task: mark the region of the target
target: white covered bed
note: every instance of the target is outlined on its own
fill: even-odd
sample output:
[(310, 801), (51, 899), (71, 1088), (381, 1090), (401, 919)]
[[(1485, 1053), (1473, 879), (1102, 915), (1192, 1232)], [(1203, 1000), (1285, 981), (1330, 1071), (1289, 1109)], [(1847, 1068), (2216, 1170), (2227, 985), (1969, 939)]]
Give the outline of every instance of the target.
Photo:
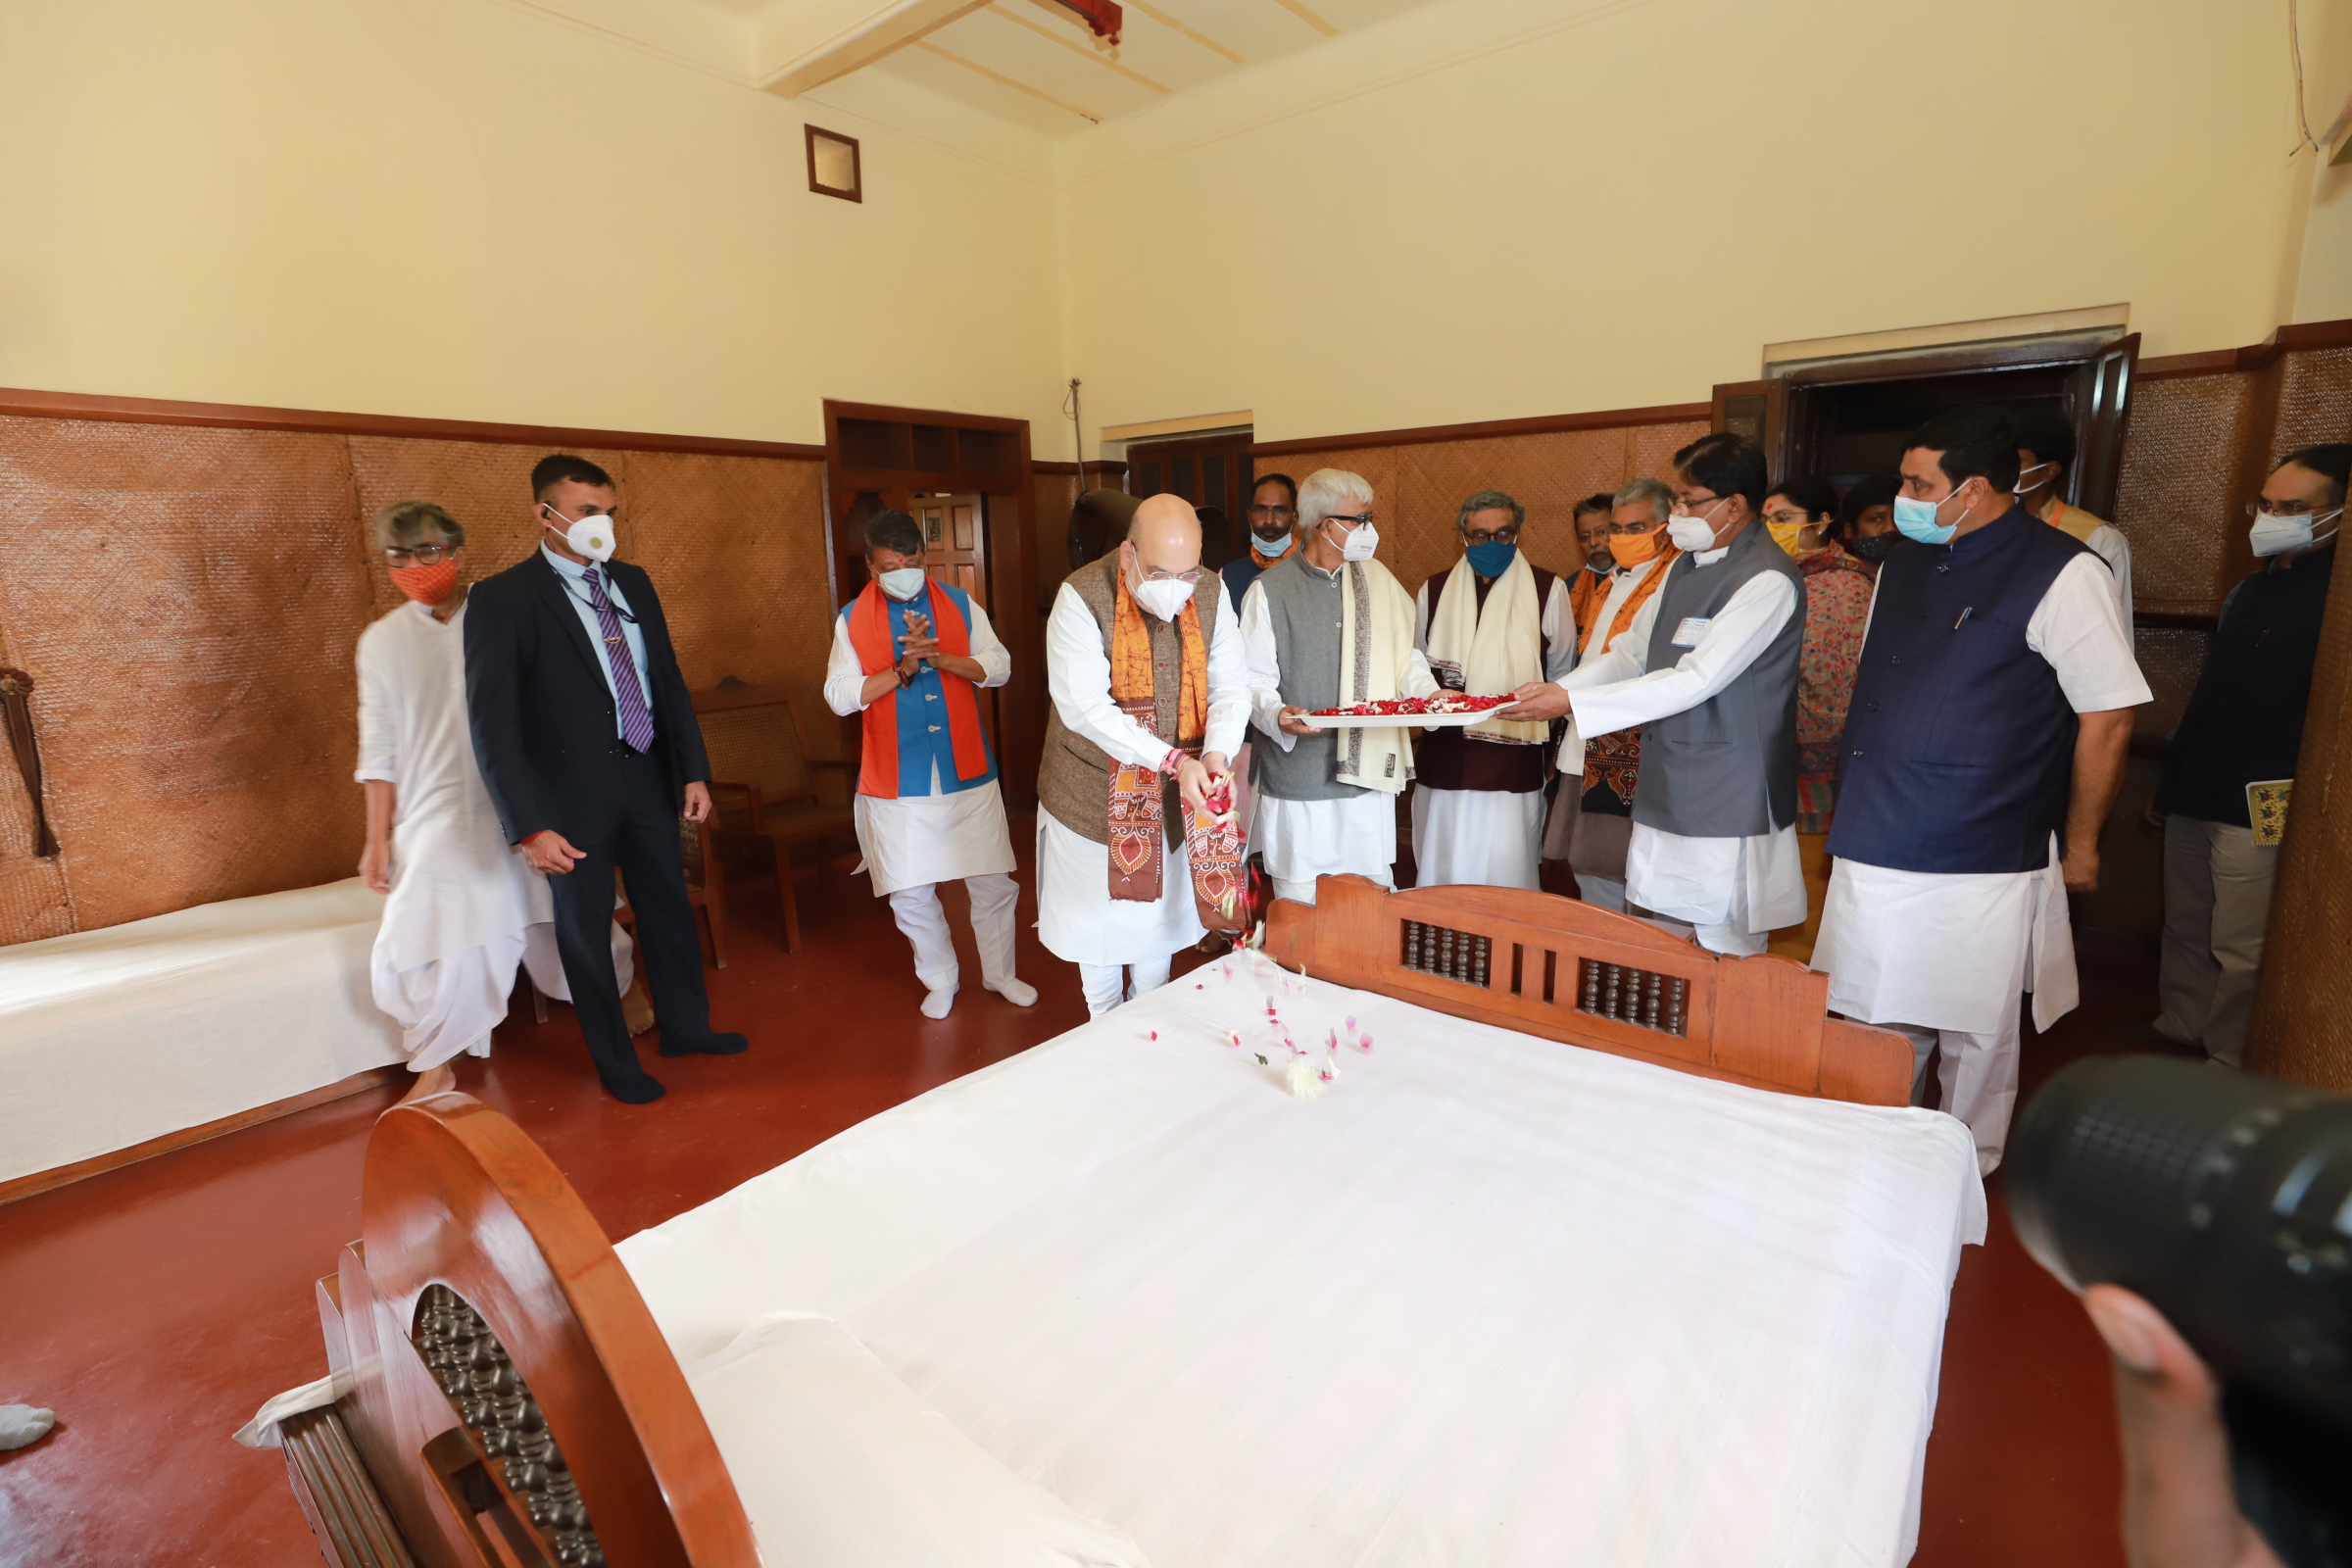
[[(744, 1530), (688, 1518), (710, 1462), (654, 1450), (716, 1442), (733, 1494), (782, 1568), (773, 1523), (808, 1501), (811, 1466), (775, 1458), (728, 1409), (752, 1341), (818, 1315), (846, 1356), (871, 1355), (946, 1427), (1077, 1514), (1124, 1532), (1155, 1568), (1533, 1563), (1897, 1565), (1910, 1555), (1949, 1289), (1962, 1244), (1983, 1239), (1984, 1206), (1967, 1130), (1939, 1113), (1823, 1097), (1826, 1085), (1884, 1100), (1909, 1070), (1903, 1042), (1833, 1023), (1790, 1045), (1789, 1001), (1819, 1008), (1818, 978), (1775, 958), (1721, 960), (1628, 920), (1538, 895), (1468, 889), (1397, 896), (1327, 882), (1321, 913), (1281, 906), (1272, 949), (1296, 964), (1372, 942), (1386, 995), (1297, 975), (1238, 953), (1086, 1026), (881, 1114), (698, 1208), (567, 1266), (513, 1175), (488, 1198), (450, 1198), (451, 1129), (497, 1156), (486, 1111), (395, 1110), (409, 1150), (369, 1154), (368, 1250), (325, 1296), (331, 1359), (356, 1367), (411, 1326), (435, 1282), (473, 1303), (536, 1394), (614, 1563), (657, 1559), (612, 1549), (632, 1506), (595, 1448), (614, 1446), (598, 1398), (626, 1409), (684, 1562), (730, 1562)], [(412, 1538), (395, 1467), (416, 1432), (360, 1434), (359, 1448)], [(1283, 1035), (1338, 1072), (1315, 1099), (1293, 1094)], [(545, 1283), (517, 1277), (511, 1235), (517, 1213), (547, 1258)], [(1572, 1014), (1585, 1048), (1532, 1032), (1539, 1007)], [(347, 1372), (339, 1403), (358, 1428), (385, 1425)], [(440, 1196), (392, 1195), (417, 1166), (440, 1169)], [(553, 1347), (584, 1339), (604, 1346), (592, 1377)], [(1632, 1011), (1599, 993), (1602, 960), (1634, 995)], [(351, 1333), (356, 1288), (373, 1326)], [(626, 1297), (618, 1327), (589, 1321)]]

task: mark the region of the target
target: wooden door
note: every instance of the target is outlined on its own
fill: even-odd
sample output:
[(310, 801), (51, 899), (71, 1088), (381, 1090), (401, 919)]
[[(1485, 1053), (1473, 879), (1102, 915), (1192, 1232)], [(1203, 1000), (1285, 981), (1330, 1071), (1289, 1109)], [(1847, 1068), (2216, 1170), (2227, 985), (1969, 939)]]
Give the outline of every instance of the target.
[(1764, 452), (1772, 478), (1783, 478), (1788, 470), (1788, 382), (1773, 378), (1746, 382), (1718, 384), (1712, 389), (1710, 424), (1714, 431), (1729, 431), (1752, 441)]
[(1240, 553), (1254, 477), (1250, 430), (1238, 430), (1205, 437), (1190, 437), (1135, 444), (1127, 453), (1132, 493), (1141, 498), (1167, 492), (1180, 496), (1203, 512), (1202, 565), (1215, 570)]
[(985, 514), (980, 493), (956, 494), (916, 494), (909, 498), (908, 509), (924, 535), (926, 570), (937, 579), (960, 588), (975, 601), (988, 609)]
[(2105, 347), (2069, 377), (2065, 408), (2075, 426), (2078, 454), (2068, 475), (2072, 503), (2097, 516), (2112, 518), (2130, 409), (2130, 396), (2141, 335), (2133, 332)]

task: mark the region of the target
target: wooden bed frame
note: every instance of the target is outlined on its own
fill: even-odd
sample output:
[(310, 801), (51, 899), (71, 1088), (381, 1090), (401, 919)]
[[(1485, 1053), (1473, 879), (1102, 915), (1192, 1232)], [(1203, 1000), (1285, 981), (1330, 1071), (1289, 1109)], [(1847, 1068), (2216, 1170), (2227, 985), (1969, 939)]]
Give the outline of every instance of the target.
[[(333, 1568), (759, 1568), (751, 1528), (684, 1375), (601, 1229), (556, 1166), (509, 1118), (455, 1091), (396, 1105), (378, 1120), (365, 1158), (362, 1236), (316, 1291), (337, 1400), (280, 1423), (291, 1486)], [(1264, 952), (1312, 976), (1529, 1034), (1768, 1090), (1875, 1104), (1907, 1102), (1913, 1052), (1902, 1036), (1825, 1017), (1827, 979), (1782, 957), (1721, 958), (1640, 921), (1537, 892), (1467, 886), (1391, 894), (1360, 878), (1323, 878), (1315, 907), (1283, 902), (1271, 907)]]

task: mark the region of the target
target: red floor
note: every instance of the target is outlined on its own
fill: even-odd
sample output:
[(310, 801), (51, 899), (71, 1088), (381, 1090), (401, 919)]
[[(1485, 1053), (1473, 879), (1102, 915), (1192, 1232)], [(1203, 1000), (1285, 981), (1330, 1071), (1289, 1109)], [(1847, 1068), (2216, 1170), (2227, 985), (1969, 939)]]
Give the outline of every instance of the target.
[[(351, 1099), (0, 1207), (0, 1401), (55, 1406), (60, 1426), (38, 1446), (0, 1457), (0, 1568), (156, 1565), (192, 1568), (294, 1568), (319, 1560), (274, 1453), (244, 1450), (228, 1439), (268, 1395), (324, 1372), (310, 1286), (357, 1230), (362, 1148), (391, 1090)], [(882, 905), (837, 867), (822, 888), (803, 877), (804, 952), (785, 956), (770, 883), (734, 887), (731, 966), (710, 976), (714, 1022), (752, 1035), (747, 1056), (647, 1062), (671, 1090), (656, 1107), (623, 1107), (599, 1092), (566, 1008), (500, 1030), (493, 1060), (461, 1064), (460, 1085), (514, 1117), (564, 1170), (612, 1236), (623, 1236), (698, 1203), (895, 1102), (1082, 1022), (1075, 971), (1042, 954), (1025, 928), (1020, 969), (1043, 993), (1030, 1011), (968, 985), (948, 1020), (923, 1021), (906, 951)], [(1967, 1251), (1953, 1298), (1917, 1561), (1926, 1568), (2121, 1564), (2114, 1520), (2118, 1477), (2102, 1352), (2072, 1299), (2022, 1253), (2002, 1217), (1996, 1177), (1990, 1245)], [(2085, 957), (2083, 1006), (2028, 1051), (2028, 1086), (2073, 1055), (2131, 1048), (2108, 1031), (2152, 1012), (2152, 971), (2138, 962)]]

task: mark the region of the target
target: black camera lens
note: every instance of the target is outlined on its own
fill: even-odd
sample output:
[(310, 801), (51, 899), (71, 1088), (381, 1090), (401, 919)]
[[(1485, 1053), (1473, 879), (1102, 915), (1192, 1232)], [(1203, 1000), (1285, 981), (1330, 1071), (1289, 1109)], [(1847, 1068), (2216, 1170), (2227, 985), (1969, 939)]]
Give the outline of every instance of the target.
[(2240, 1381), (2340, 1426), (2352, 1426), (2352, 1099), (2170, 1057), (2115, 1056), (2079, 1061), (2052, 1077), (2019, 1119), (2008, 1150), (2008, 1204), (2019, 1236), (2034, 1258), (2076, 1288), (2110, 1282), (2146, 1298), (2225, 1379)]

